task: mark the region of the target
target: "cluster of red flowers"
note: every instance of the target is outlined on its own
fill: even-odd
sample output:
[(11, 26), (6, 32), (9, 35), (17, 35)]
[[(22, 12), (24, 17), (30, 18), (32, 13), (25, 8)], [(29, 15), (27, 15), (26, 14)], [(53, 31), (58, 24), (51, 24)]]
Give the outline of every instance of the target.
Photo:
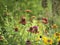
[(39, 33), (38, 28), (38, 26), (32, 26), (34, 27), (30, 27), (28, 31), (32, 33)]

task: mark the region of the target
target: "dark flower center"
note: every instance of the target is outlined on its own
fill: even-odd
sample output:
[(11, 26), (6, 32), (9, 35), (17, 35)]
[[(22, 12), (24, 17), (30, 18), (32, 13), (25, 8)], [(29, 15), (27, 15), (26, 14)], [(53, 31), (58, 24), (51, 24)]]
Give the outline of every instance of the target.
[(60, 45), (60, 41), (59, 40), (58, 45)]
[(39, 37), (42, 38), (42, 36)]
[(48, 40), (48, 42), (51, 42), (51, 40)]

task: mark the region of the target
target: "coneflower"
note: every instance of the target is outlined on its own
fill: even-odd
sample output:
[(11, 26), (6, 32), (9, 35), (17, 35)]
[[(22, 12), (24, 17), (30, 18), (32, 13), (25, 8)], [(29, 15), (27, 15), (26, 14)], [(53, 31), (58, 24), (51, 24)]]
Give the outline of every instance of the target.
[(46, 18), (42, 18), (42, 22), (45, 24), (49, 23), (48, 22), (48, 19)]
[(58, 45), (60, 45), (60, 41), (59, 40)]
[(52, 45), (52, 41), (53, 40), (49, 39), (46, 41), (51, 45)]
[(32, 33), (36, 33), (34, 34), (38, 33), (38, 26), (34, 26), (30, 27), (28, 31)]
[(54, 23), (51, 27), (51, 28), (55, 29), (53, 28), (57, 28), (59, 27), (55, 24)]
[(38, 33), (38, 26), (33, 26), (33, 29), (34, 33)]
[(4, 40), (3, 39), (3, 36), (0, 36), (0, 41)]
[(20, 23), (24, 25), (26, 24), (26, 20), (25, 17), (22, 17)]
[(27, 40), (26, 43), (26, 45), (31, 45), (31, 41), (29, 40)]
[(18, 30), (17, 26), (14, 30), (15, 30), (16, 33)]
[(33, 27), (30, 27), (28, 31), (31, 32), (33, 32)]

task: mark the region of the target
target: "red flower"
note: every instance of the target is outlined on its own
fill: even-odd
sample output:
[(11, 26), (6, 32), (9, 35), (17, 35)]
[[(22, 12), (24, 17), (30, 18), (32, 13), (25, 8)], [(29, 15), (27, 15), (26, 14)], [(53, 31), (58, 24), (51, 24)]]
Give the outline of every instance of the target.
[(22, 17), (20, 23), (24, 25), (26, 24), (26, 20), (25, 17)]
[(39, 33), (38, 30), (38, 26), (33, 26), (33, 29), (34, 33)]
[(3, 39), (2, 35), (1, 37), (0, 35), (0, 41), (4, 40)]
[(42, 22), (45, 24), (49, 23), (48, 22), (48, 19), (46, 18), (42, 18)]
[(36, 33), (34, 34), (38, 33), (38, 27), (36, 26), (32, 26), (34, 27), (30, 27), (30, 29), (28, 31), (32, 33)]
[(31, 32), (33, 32), (33, 28), (31, 26), (28, 31)]

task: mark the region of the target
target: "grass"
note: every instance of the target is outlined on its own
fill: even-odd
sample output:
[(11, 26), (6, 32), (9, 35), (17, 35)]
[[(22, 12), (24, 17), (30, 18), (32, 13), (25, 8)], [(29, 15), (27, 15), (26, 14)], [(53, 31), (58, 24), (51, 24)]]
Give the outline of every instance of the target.
[[(53, 15), (52, 10), (52, 2), (50, 0), (46, 3), (48, 3), (48, 6), (45, 8), (42, 7), (42, 0), (8, 0), (10, 1), (6, 0), (1, 0), (0, 3), (0, 45), (58, 45), (60, 40), (60, 20), (59, 22), (60, 16), (58, 15)], [(33, 28), (33, 32), (32, 30), (31, 32), (32, 29), (29, 28), (31, 27)], [(34, 28), (32, 27), (36, 26), (39, 28), (34, 27), (36, 28)], [(41, 35), (41, 39), (40, 37)]]

